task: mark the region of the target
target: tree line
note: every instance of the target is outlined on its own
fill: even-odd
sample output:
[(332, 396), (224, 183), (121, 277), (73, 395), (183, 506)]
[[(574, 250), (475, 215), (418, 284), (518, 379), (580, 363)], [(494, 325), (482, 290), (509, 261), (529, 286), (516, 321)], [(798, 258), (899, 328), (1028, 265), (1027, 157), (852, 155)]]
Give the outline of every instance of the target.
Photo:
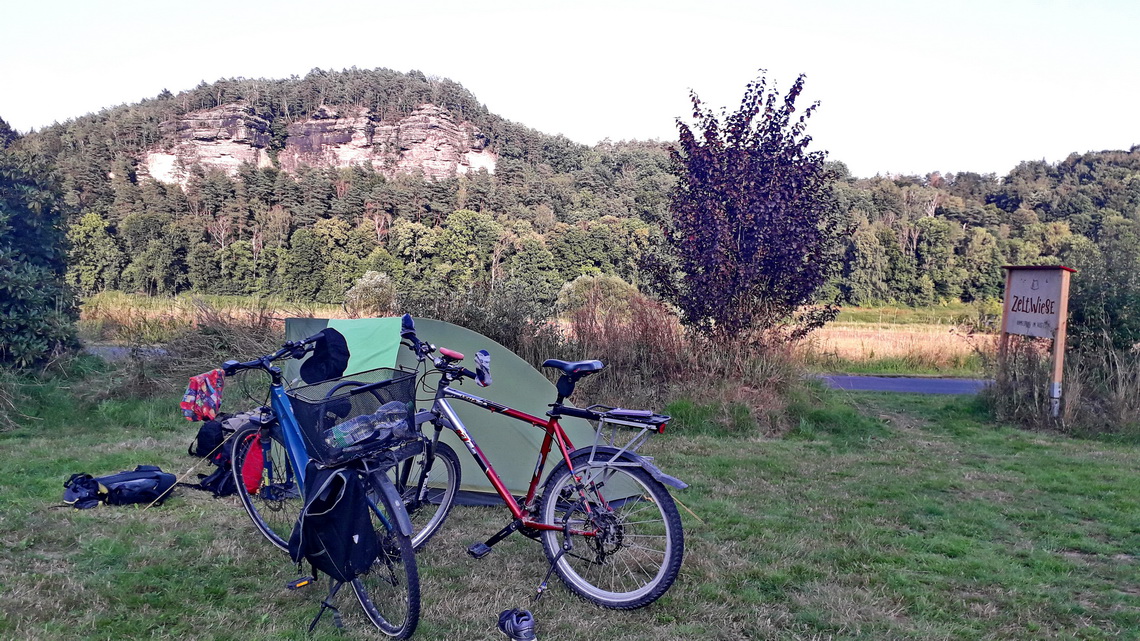
[[(551, 301), (562, 284), (582, 274), (607, 273), (646, 288), (642, 257), (656, 254), (673, 224), (669, 198), (677, 179), (670, 171), (669, 145), (652, 142), (607, 142), (587, 147), (494, 117), (459, 84), (414, 73), (352, 69), (278, 81), (230, 79), (79, 118), (21, 138), (12, 145), (57, 167), (70, 244), (69, 282), (83, 295), (109, 289), (164, 294), (186, 291), (241, 294), (278, 294), (297, 300), (336, 301), (367, 270), (388, 273), (403, 297), (423, 295), (434, 288), (494, 287), (515, 280), (540, 300)], [(830, 162), (825, 201), (841, 233), (834, 249), (843, 268), (821, 289), (820, 300), (862, 305), (886, 303), (922, 305), (1000, 297), (1004, 264), (1066, 264), (1080, 269), (1074, 313), (1098, 317), (1101, 323), (1140, 328), (1128, 314), (1140, 252), (1140, 149), (1074, 154), (1062, 162), (1025, 161), (1005, 176), (971, 173), (854, 178), (840, 162)], [(495, 170), (433, 181), (414, 174), (388, 178), (368, 168), (304, 169), (294, 176), (274, 168), (243, 167), (236, 178), (197, 169), (185, 190), (139, 177), (134, 169), (142, 150), (161, 141), (160, 123), (180, 113), (241, 101), (281, 133), (288, 122), (312, 116), (321, 106), (361, 105), (388, 119), (410, 112), (425, 102), (436, 103), (485, 131), (500, 160)], [(1098, 280), (1117, 284), (1081, 303), (1082, 285)], [(701, 224), (701, 211), (691, 211), (685, 224)]]

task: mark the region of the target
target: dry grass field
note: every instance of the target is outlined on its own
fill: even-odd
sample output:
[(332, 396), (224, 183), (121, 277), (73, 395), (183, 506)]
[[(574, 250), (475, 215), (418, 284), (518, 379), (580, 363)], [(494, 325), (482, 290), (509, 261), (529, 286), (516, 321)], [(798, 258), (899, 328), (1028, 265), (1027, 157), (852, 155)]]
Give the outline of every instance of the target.
[(907, 324), (848, 322), (834, 322), (815, 332), (801, 345), (801, 352), (808, 363), (818, 369), (859, 373), (902, 373), (968, 375), (980, 374), (983, 368), (984, 355), (992, 351), (993, 338), (987, 335), (969, 334), (955, 325), (941, 324)]

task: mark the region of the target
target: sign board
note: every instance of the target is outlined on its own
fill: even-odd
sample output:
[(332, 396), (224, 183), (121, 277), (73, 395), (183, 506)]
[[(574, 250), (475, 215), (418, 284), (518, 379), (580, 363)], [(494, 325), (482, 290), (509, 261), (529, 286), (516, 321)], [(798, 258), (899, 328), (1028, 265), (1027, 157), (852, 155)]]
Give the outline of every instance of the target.
[(1007, 273), (1000, 342), (999, 357), (1004, 361), (1007, 353), (1009, 338), (1011, 334), (1053, 339), (1052, 370), (1048, 392), (1053, 417), (1059, 416), (1061, 394), (1070, 276), (1076, 271), (1066, 266), (1006, 266)]
[(1061, 308), (1062, 280), (1068, 276), (1063, 270), (1056, 267), (1010, 269), (1007, 297), (1008, 316), (1005, 329), (1007, 333), (1045, 338), (1054, 338), (1060, 322), (1059, 313)]

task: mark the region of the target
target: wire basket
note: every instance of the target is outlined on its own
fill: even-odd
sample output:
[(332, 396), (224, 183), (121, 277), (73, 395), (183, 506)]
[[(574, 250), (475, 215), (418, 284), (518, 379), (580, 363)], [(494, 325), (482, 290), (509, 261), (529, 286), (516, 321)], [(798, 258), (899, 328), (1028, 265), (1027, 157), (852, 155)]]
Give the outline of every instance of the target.
[(336, 466), (378, 450), (388, 448), (420, 436), (415, 423), (415, 373), (388, 368), (379, 368), (288, 390), (288, 394), (309, 455), (323, 466)]

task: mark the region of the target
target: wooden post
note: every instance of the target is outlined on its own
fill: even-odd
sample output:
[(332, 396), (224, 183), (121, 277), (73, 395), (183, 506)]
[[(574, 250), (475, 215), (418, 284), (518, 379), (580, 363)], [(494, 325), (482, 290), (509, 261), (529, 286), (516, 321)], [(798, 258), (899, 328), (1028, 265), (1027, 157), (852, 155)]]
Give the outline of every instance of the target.
[(1054, 338), (1052, 360), (1052, 371), (1049, 391), (1052, 416), (1058, 418), (1060, 411), (1060, 407), (1067, 324), (1067, 311), (1071, 271), (1065, 270), (1060, 270), (1061, 281), (1060, 296), (1058, 303), (1058, 323)]
[(999, 337), (999, 362), (1004, 368), (1010, 339), (1008, 324), (1010, 315), (1011, 298), (1009, 295), (1013, 277), (1013, 270), (1006, 268), (1006, 280), (1004, 292), (1003, 309), (1001, 323), (1001, 329)]

